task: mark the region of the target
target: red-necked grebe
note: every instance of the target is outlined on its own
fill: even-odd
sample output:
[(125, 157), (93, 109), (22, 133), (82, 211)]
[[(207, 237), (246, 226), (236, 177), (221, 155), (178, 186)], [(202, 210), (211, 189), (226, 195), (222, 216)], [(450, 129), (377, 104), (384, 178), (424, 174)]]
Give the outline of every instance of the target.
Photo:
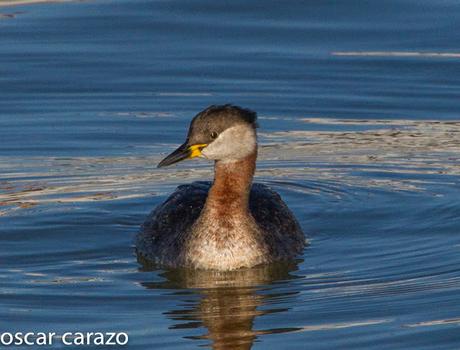
[(185, 159), (203, 157), (215, 161), (215, 175), (213, 183), (199, 182), (179, 186), (173, 194), (150, 214), (137, 238), (136, 246), (138, 254), (144, 258), (166, 267), (188, 267), (200, 269), (230, 270), (283, 260), (292, 259), (303, 250), (306, 240), (296, 219), (277, 193), (265, 185), (252, 182), (257, 158), (256, 112), (230, 105), (209, 107), (195, 116), (191, 123), (186, 142), (160, 162), (158, 167), (167, 166)]

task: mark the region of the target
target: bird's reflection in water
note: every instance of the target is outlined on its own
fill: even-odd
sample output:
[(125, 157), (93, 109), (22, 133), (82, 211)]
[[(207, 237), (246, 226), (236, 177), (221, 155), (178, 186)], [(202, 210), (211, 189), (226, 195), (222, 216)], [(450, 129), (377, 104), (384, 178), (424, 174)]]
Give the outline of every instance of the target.
[[(294, 331), (298, 328), (278, 328), (263, 330), (253, 330), (256, 317), (271, 313), (286, 312), (289, 308), (268, 308), (269, 301), (295, 298), (299, 292), (292, 283), (286, 292), (281, 286), (288, 282), (301, 277), (294, 274), (297, 269), (297, 262), (290, 263), (281, 263), (234, 271), (225, 272), (183, 269), (168, 270), (161, 274), (166, 280), (159, 282), (143, 282), (143, 286), (150, 289), (174, 289), (179, 290), (178, 295), (183, 296), (182, 302), (177, 305), (182, 308), (166, 312), (166, 316), (176, 323), (170, 329), (192, 329), (204, 326), (207, 330), (206, 334), (199, 336), (185, 336), (189, 339), (210, 339), (209, 346), (215, 349), (250, 349), (258, 335)], [(140, 261), (146, 271), (156, 269), (144, 261)], [(198, 300), (189, 297), (192, 293), (201, 296)], [(286, 305), (292, 302), (284, 300)]]

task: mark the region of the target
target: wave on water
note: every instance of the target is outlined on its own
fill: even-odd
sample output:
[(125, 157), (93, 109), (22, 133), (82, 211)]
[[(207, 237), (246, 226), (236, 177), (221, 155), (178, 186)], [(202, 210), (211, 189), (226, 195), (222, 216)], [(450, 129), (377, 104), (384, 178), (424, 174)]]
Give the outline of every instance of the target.
[[(460, 122), (399, 120), (343, 120), (327, 118), (305, 118), (298, 121), (296, 130), (268, 132), (260, 132), (260, 155), (256, 180), (276, 183), (287, 179), (291, 182), (308, 179), (312, 181), (310, 188), (300, 186), (303, 191), (318, 192), (312, 187), (318, 186), (318, 191), (324, 191), (322, 182), (326, 181), (335, 189), (344, 186), (360, 186), (409, 191), (422, 191), (433, 182), (437, 184), (452, 184), (460, 173)], [(206, 160), (186, 163), (177, 168), (159, 169), (154, 168), (164, 154), (144, 155), (137, 156), (105, 157), (28, 157), (20, 160), (9, 157), (0, 157), (0, 163), (3, 173), (0, 183), (0, 215), (7, 215), (17, 210), (44, 204), (116, 200), (165, 194), (178, 184), (212, 177), (212, 168)], [(332, 130), (314, 130), (323, 125)], [(165, 145), (168, 149), (172, 149), (175, 145)]]
[(460, 53), (446, 52), (426, 52), (392, 51), (344, 51), (342, 52), (332, 52), (331, 55), (336, 56), (351, 56), (355, 57), (360, 56), (385, 57), (414, 57), (445, 58), (460, 58)]

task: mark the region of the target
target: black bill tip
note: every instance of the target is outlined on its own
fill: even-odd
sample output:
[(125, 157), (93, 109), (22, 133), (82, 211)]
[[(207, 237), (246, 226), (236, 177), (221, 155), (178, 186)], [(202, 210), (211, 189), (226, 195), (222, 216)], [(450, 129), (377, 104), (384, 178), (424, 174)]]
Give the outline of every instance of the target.
[(157, 166), (157, 168), (168, 166), (186, 159), (190, 156), (191, 152), (188, 147), (187, 143), (185, 143), (180, 146), (174, 151), (162, 160)]

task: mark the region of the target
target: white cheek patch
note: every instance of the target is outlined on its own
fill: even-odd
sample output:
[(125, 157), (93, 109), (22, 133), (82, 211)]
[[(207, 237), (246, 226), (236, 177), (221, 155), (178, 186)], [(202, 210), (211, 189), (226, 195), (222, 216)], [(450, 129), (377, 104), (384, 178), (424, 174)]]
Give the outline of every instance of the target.
[(202, 150), (202, 155), (207, 158), (216, 160), (237, 159), (243, 158), (255, 151), (257, 146), (256, 133), (252, 126), (241, 124), (227, 129), (218, 136), (215, 140)]

